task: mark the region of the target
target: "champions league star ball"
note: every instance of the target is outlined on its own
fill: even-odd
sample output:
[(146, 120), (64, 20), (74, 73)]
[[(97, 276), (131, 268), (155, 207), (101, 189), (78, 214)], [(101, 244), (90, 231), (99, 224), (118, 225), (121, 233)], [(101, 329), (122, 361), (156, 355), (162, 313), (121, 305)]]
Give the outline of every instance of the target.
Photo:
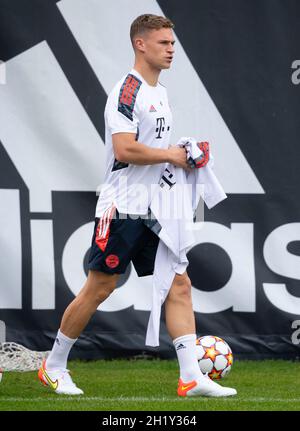
[(196, 343), (197, 357), (200, 369), (203, 374), (208, 373), (208, 375), (211, 379), (216, 380), (220, 379), (224, 377), (230, 372), (232, 365), (233, 361), (233, 357), (231, 349), (227, 343), (221, 338), (216, 336), (206, 335), (208, 336), (203, 336), (196, 339)]

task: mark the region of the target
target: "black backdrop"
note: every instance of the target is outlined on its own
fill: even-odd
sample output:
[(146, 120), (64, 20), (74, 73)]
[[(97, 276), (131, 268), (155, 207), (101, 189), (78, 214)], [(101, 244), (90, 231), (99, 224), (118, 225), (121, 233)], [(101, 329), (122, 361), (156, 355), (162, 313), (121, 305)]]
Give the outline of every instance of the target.
[[(225, 338), (237, 356), (251, 358), (273, 357), (295, 358), (299, 356), (299, 344), (292, 323), (300, 317), (300, 293), (296, 267), (300, 265), (299, 174), (300, 151), (298, 143), (300, 134), (300, 89), (296, 67), (292, 67), (293, 62), (300, 58), (299, 37), (300, 3), (296, 0), (207, 0), (183, 2), (176, 0), (169, 1), (159, 0), (158, 4), (165, 15), (174, 20), (176, 34), (190, 60), (264, 190), (263, 194), (228, 194), (228, 199), (212, 210), (205, 213), (205, 220), (230, 228), (232, 223), (253, 225), (253, 262), (255, 270), (255, 311), (236, 311), (229, 307), (224, 311), (208, 313), (196, 312), (197, 331), (199, 335), (214, 334)], [(35, 350), (50, 349), (64, 309), (74, 296), (68, 287), (62, 268), (63, 250), (67, 240), (74, 231), (93, 219), (96, 200), (95, 191), (52, 191), (52, 211), (46, 214), (30, 210), (28, 188), (5, 146), (0, 128), (0, 189), (18, 189), (20, 193), (20, 211), (22, 263), (22, 305), (20, 309), (0, 307), (0, 319), (6, 322), (8, 340), (19, 342)], [(41, 42), (46, 41), (98, 134), (104, 139), (103, 111), (107, 94), (59, 11), (54, 0), (0, 0), (0, 60), (7, 62)], [(149, 311), (135, 310), (132, 306), (119, 311), (96, 313), (72, 351), (72, 357), (96, 358), (138, 354), (143, 352), (164, 357), (174, 357), (172, 344), (162, 320), (160, 349), (146, 349), (144, 343)], [(37, 310), (32, 308), (32, 263), (30, 221), (45, 219), (53, 221), (55, 284), (55, 309)], [(195, 245), (189, 254), (190, 264), (188, 271), (195, 289), (210, 292), (221, 290), (230, 277), (233, 269), (230, 257), (222, 247), (212, 242)], [(274, 262), (278, 263), (278, 272), (268, 265), (264, 253), (264, 246), (269, 235), (276, 229), (286, 225), (291, 227), (295, 235), (284, 244), (284, 230), (278, 244), (281, 253), (274, 247)], [(275, 305), (268, 297), (262, 283), (285, 285), (285, 293)], [(119, 284), (119, 289), (134, 269), (130, 268)], [(0, 243), (2, 256), (6, 253), (6, 243)], [(6, 271), (14, 271), (14, 261)], [(103, 7), (108, 7), (103, 0)]]

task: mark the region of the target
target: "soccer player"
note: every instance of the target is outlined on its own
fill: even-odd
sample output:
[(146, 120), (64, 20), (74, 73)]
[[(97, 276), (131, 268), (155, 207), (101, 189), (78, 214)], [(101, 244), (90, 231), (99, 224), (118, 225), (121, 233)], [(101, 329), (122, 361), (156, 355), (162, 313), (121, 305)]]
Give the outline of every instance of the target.
[[(100, 193), (96, 209), (95, 225), (88, 265), (89, 269), (87, 280), (81, 291), (66, 309), (51, 352), (39, 371), (40, 380), (60, 394), (78, 395), (84, 393), (73, 382), (67, 369), (67, 360), (70, 350), (98, 307), (115, 289), (119, 276), (126, 271), (128, 264), (132, 261), (139, 277), (153, 274), (155, 257), (159, 239), (144, 222), (150, 202), (151, 184), (158, 184), (166, 162), (184, 169), (189, 169), (185, 149), (169, 145), (172, 123), (172, 117), (168, 101), (166, 89), (158, 80), (161, 70), (170, 68), (174, 54), (174, 46), (173, 23), (167, 18), (146, 13), (136, 18), (131, 25), (130, 35), (135, 55), (134, 68), (116, 84), (109, 95), (105, 110), (105, 140), (107, 156), (106, 163), (105, 184)], [(186, 271), (182, 275), (176, 274), (165, 302), (165, 316), (167, 329), (176, 350), (179, 364), (180, 374), (177, 392), (179, 396), (228, 396), (237, 394), (235, 389), (222, 387), (201, 373), (196, 356), (196, 329), (191, 297), (191, 283)]]

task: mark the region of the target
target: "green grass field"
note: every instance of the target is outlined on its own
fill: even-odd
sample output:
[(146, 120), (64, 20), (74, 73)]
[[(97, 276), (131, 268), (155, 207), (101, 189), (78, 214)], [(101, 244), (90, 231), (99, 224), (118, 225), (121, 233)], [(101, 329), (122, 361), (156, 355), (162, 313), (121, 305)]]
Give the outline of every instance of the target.
[(69, 366), (74, 380), (85, 392), (83, 396), (75, 397), (57, 395), (39, 383), (36, 372), (28, 372), (24, 373), (10, 372), (4, 373), (0, 388), (0, 411), (27, 410), (38, 411), (65, 410), (128, 411), (133, 410), (182, 411), (243, 410), (255, 411), (262, 410), (300, 410), (300, 362), (296, 362), (280, 360), (256, 361), (235, 361), (231, 372), (221, 383), (225, 385), (235, 387), (238, 392), (238, 396), (226, 398), (179, 398), (176, 393), (178, 374), (176, 360), (114, 360), (108, 361), (102, 360), (90, 362), (78, 361), (70, 361)]

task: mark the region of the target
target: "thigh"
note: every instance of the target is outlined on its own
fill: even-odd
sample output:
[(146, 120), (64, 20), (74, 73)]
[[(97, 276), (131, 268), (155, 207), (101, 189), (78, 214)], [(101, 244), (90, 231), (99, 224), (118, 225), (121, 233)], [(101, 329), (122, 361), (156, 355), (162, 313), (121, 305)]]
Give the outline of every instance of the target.
[(176, 274), (173, 280), (170, 290), (169, 294), (178, 294), (189, 293), (191, 290), (191, 281), (187, 273), (187, 271), (186, 271), (182, 274)]
[(87, 283), (94, 286), (99, 285), (111, 284), (115, 283), (116, 284), (120, 276), (120, 274), (110, 274), (99, 271), (91, 270), (88, 271)]
[(183, 274), (175, 274), (172, 284), (177, 284), (190, 283), (190, 279), (186, 271), (185, 270)]

